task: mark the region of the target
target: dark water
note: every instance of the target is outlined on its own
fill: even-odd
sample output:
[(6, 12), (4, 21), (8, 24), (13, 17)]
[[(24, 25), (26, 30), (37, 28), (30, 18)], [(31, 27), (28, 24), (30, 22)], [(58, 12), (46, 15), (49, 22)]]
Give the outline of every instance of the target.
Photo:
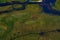
[(60, 15), (60, 10), (53, 9), (52, 7), (56, 5), (55, 4), (56, 0), (43, 0), (44, 5), (43, 3), (42, 7), (43, 11), (44, 12), (49, 14)]
[[(23, 6), (20, 8), (16, 8), (12, 6), (12, 9), (10, 10), (0, 11), (0, 14), (10, 12), (14, 10), (24, 10), (26, 5), (29, 4), (40, 4), (38, 5), (42, 7), (44, 13), (52, 14), (56, 15), (60, 15), (60, 10), (53, 9), (52, 7), (56, 5), (55, 4), (56, 0), (43, 0), (43, 2), (29, 2), (29, 0), (27, 0), (27, 1), (22, 3), (22, 2), (17, 1), (7, 2), (4, 3), (0, 3), (0, 7), (5, 6), (17, 4), (21, 4)], [(43, 5), (41, 5), (41, 4), (42, 4)]]

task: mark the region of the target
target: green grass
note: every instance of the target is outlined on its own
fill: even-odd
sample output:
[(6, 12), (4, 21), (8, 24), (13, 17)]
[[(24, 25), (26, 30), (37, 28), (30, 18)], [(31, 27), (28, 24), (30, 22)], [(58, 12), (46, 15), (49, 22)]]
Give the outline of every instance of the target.
[[(60, 34), (58, 33), (52, 32), (54, 33), (46, 33), (48, 34), (44, 36), (40, 36), (37, 34), (33, 34), (25, 36), (23, 36), (23, 35), (33, 32), (36, 33), (42, 31), (48, 31), (60, 28), (60, 16), (56, 15), (52, 15), (46, 14), (40, 11), (43, 9), (39, 8), (39, 6), (35, 4), (30, 4), (32, 5), (27, 5), (25, 10), (15, 11), (8, 13), (0, 15), (0, 22), (2, 25), (6, 25), (7, 29), (8, 30), (4, 31), (3, 29), (1, 30), (5, 32), (4, 35), (3, 33), (0, 40), (8, 40), (13, 39), (14, 40), (15, 37), (19, 37), (15, 39), (18, 40), (39, 40), (37, 39), (44, 40), (60, 40)], [(60, 5), (58, 4), (55, 5), (59, 5), (55, 8), (57, 9), (58, 8), (59, 10), (58, 6)], [(16, 32), (21, 32), (19, 34)], [(2, 27), (1, 24), (0, 27)], [(20, 37), (21, 35), (22, 35), (22, 37)], [(58, 3), (58, 2), (57, 1), (57, 3)], [(8, 9), (9, 9), (9, 8), (8, 7)], [(1, 35), (1, 34), (0, 33), (0, 35)]]

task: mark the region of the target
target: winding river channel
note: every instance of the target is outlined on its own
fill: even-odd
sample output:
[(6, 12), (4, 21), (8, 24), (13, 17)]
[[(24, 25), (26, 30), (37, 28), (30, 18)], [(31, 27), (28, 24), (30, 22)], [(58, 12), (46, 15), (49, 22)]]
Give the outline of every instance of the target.
[(4, 3), (0, 2), (0, 7), (5, 6), (17, 4), (21, 4), (23, 6), (20, 8), (16, 8), (12, 7), (12, 10), (10, 10), (0, 11), (0, 14), (10, 12), (14, 10), (24, 10), (27, 4), (39, 4), (39, 6), (41, 6), (43, 10), (41, 10), (45, 13), (57, 15), (60, 15), (60, 10), (53, 9), (52, 7), (54, 7), (56, 2), (56, 0), (41, 0), (43, 1), (40, 0), (36, 2), (33, 1), (32, 3), (30, 0), (25, 1), (27, 2), (21, 2), (17, 1), (7, 2)]

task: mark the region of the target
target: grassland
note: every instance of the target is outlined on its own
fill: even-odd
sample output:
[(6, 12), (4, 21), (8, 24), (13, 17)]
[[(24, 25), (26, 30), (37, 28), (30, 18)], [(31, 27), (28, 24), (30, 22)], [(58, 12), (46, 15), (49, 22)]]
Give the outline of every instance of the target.
[[(42, 31), (48, 31), (58, 29), (60, 28), (60, 16), (56, 15), (53, 15), (47, 14), (43, 12), (42, 13), (42, 8), (35, 4), (30, 4), (32, 5), (27, 5), (25, 10), (15, 11), (9, 13), (1, 14), (0, 17), (0, 31), (1, 29), (0, 34), (0, 40), (60, 40), (60, 33), (53, 32), (49, 33), (45, 34), (47, 35), (41, 36), (37, 34), (33, 34), (25, 36), (22, 35), (24, 35), (32, 32), (35, 33)], [(59, 3), (60, 5), (59, 0), (56, 2), (56, 6), (55, 7), (58, 11), (60, 8), (60, 7)], [(4, 10), (2, 9), (7, 10), (11, 8), (9, 5), (8, 7), (5, 7), (4, 9), (4, 7), (0, 9), (0, 10)], [(5, 1), (4, 0), (4, 2), (5, 2)]]

